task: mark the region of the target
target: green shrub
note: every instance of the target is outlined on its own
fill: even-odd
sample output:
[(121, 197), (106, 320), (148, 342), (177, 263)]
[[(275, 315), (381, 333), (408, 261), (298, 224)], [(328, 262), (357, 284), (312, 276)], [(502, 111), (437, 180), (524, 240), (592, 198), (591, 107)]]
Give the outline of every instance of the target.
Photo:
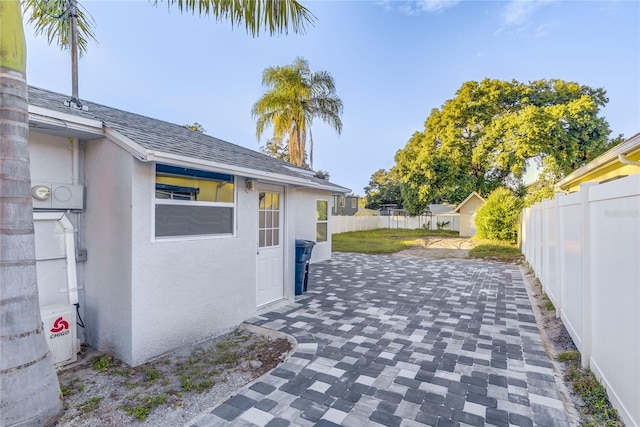
[(475, 216), (475, 223), (477, 231), (477, 238), (508, 241), (514, 242), (517, 238), (518, 220), (523, 205), (522, 200), (518, 198), (509, 190), (505, 188), (498, 188), (491, 193), (483, 206), (479, 208)]

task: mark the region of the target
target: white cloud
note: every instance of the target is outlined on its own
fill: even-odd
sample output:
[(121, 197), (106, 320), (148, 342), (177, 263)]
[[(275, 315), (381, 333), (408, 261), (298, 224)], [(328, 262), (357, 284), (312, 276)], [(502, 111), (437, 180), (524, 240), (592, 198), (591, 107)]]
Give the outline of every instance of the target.
[(385, 10), (387, 11), (392, 9), (392, 5), (390, 0), (380, 0), (376, 3), (380, 6)]
[(419, 8), (423, 11), (429, 13), (434, 13), (456, 6), (461, 0), (417, 0), (416, 2)]
[(510, 0), (504, 8), (502, 14), (502, 24), (505, 26), (521, 26), (527, 24), (536, 11), (556, 0)]
[(541, 24), (537, 27), (535, 35), (536, 38), (540, 38), (548, 36), (552, 28), (558, 25), (558, 22), (550, 22), (552, 23)]
[(395, 8), (405, 14), (410, 16), (423, 14), (432, 14), (437, 13), (449, 8), (456, 6), (461, 0), (381, 0), (377, 3), (382, 6), (386, 11)]

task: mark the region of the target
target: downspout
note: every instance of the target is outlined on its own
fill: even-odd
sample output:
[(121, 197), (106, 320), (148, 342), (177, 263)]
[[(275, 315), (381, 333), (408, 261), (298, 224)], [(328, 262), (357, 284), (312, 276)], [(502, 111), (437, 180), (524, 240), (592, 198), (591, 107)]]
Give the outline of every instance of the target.
[(74, 227), (64, 213), (58, 220), (63, 228), (66, 254), (67, 278), (67, 288), (69, 303), (73, 305), (78, 304), (78, 289), (76, 267), (75, 256), (75, 252), (74, 248), (75, 246)]
[(628, 165), (636, 166), (640, 167), (640, 161), (636, 161), (628, 159), (624, 154), (619, 154), (618, 157), (618, 161), (623, 164)]
[(78, 303), (78, 290), (75, 257), (75, 246), (74, 229), (73, 225), (66, 216), (67, 215), (55, 212), (36, 212), (34, 215), (34, 220), (47, 221), (58, 221), (62, 227), (64, 235), (67, 284), (67, 289), (62, 289), (59, 291), (68, 293), (68, 300), (70, 304), (74, 305)]

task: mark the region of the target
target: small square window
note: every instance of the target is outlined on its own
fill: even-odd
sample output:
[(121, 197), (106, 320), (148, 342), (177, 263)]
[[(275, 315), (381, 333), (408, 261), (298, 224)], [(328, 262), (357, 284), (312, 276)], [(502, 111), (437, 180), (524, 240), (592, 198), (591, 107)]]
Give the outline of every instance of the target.
[(316, 211), (316, 242), (324, 242), (328, 241), (328, 200), (317, 200)]

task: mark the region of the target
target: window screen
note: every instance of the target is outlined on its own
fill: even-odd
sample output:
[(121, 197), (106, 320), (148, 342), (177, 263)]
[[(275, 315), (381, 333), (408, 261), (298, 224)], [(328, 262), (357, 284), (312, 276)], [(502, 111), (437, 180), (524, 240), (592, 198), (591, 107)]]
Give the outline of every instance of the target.
[(234, 233), (235, 192), (235, 181), (233, 176), (208, 171), (158, 164), (156, 170), (155, 198), (156, 202), (155, 213), (155, 238), (207, 235), (228, 235)]

